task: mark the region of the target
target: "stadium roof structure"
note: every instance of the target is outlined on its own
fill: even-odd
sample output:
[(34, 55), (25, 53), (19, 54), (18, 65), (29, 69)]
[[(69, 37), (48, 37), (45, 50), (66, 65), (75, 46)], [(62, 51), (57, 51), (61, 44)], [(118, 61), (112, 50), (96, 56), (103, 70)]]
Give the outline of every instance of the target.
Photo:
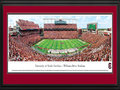
[(26, 20), (18, 19), (20, 20), (16, 21), (17, 25), (19, 26), (21, 30), (30, 30), (39, 29), (39, 25), (34, 23), (34, 22)]
[(65, 30), (72, 31), (76, 31), (77, 29), (77, 24), (67, 24), (63, 25), (49, 24), (44, 24), (44, 31), (67, 31)]

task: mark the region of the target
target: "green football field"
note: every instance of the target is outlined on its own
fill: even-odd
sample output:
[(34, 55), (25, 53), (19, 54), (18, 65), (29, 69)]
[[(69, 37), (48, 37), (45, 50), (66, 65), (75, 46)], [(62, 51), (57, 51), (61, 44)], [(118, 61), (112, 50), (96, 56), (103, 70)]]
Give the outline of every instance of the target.
[(69, 49), (76, 48), (80, 51), (81, 50), (89, 45), (90, 44), (79, 39), (62, 39), (64, 40), (60, 39), (61, 40), (57, 39), (59, 40), (55, 39), (57, 40), (53, 39), (44, 39), (34, 45), (33, 46), (33, 47), (43, 53), (48, 53), (48, 50), (51, 49), (56, 50), (60, 50)]

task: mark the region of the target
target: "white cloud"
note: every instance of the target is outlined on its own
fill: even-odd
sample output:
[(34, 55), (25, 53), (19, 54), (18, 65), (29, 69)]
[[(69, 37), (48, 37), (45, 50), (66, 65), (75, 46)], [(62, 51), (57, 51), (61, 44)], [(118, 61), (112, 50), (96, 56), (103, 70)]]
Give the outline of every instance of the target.
[(97, 16), (96, 18), (96, 22), (97, 21), (101, 19), (100, 16)]
[(97, 22), (98, 24), (98, 28), (105, 28), (112, 27), (112, 15), (82, 15), (84, 14), (80, 15), (44, 15), (40, 14), (42, 15), (8, 15), (8, 26), (12, 26), (16, 25), (16, 21), (18, 21), (18, 19), (22, 19), (32, 21), (39, 25), (41, 27), (43, 27), (44, 23), (43, 21), (45, 21), (42, 19), (47, 18), (59, 18), (62, 17), (60, 18), (72, 19), (76, 19), (77, 21), (77, 26), (82, 28), (86, 28), (87, 27), (87, 23), (93, 22)]

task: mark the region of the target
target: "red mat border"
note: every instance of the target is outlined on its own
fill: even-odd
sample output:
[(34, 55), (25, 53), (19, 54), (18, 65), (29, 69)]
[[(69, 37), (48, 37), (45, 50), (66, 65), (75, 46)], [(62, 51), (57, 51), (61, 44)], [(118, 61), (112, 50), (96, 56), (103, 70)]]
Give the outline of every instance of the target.
[[(3, 6), (3, 84), (117, 84), (117, 6)], [(74, 13), (72, 14), (77, 13), (112, 13), (113, 15), (113, 73), (111, 74), (75, 74), (34, 74), (8, 74), (7, 71), (7, 14), (10, 13)]]

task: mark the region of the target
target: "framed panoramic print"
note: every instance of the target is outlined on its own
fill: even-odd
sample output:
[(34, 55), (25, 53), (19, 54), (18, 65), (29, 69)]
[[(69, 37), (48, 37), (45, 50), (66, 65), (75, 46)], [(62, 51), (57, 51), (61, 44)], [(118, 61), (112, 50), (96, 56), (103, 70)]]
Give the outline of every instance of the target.
[(2, 48), (1, 73), (2, 71), (1, 78), (2, 78), (1, 83), (1, 88), (22, 88), (20, 89), (28, 88), (32, 88), (34, 89), (36, 85), (38, 87), (35, 89), (52, 89), (56, 88), (63, 89), (67, 89), (71, 88), (76, 89), (99, 89), (97, 88), (106, 89), (112, 88), (115, 89), (119, 89), (120, 70), (119, 69), (119, 47), (118, 49), (119, 43), (119, 38), (120, 18), (119, 1), (115, 0), (115, 1), (111, 0), (107, 1), (107, 0), (101, 1), (103, 0), (93, 1), (95, 0), (90, 1), (88, 0), (84, 1), (80, 0), (72, 1), (28, 1), (22, 1), (2, 0), (1, 3), (1, 28)]

